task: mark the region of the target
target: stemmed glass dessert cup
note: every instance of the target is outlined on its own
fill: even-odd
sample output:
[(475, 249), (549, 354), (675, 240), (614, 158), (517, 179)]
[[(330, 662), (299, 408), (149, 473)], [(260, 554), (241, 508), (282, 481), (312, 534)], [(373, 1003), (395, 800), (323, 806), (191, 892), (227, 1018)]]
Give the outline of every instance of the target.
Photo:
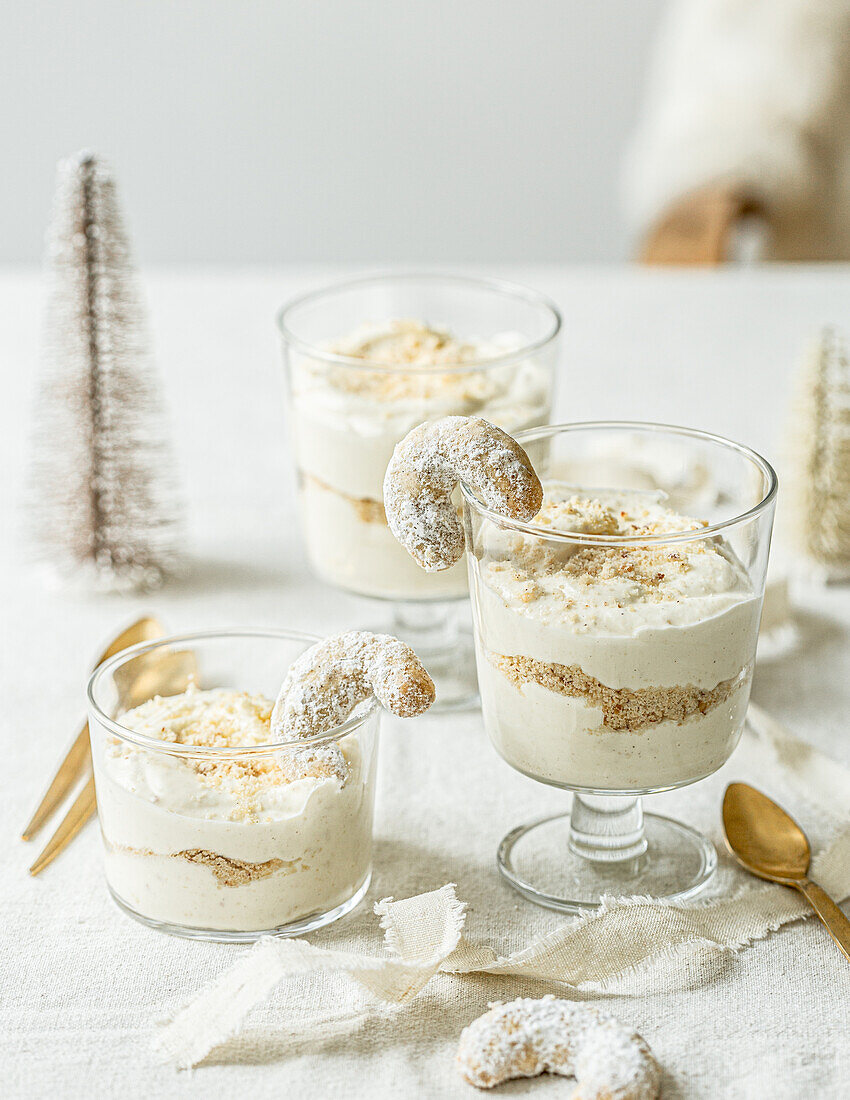
[(383, 478), (395, 445), (419, 423), (452, 414), (481, 416), (512, 433), (549, 421), (556, 351), (561, 323), (557, 309), (542, 295), (501, 281), (435, 274), (390, 274), (359, 278), (300, 297), (283, 308), (278, 316), (286, 373), (289, 429), (297, 472), (301, 525), (311, 568), (320, 579), (350, 593), (390, 603), (388, 621), (379, 628), (406, 640), (420, 656), (436, 683), (438, 708), (462, 708), (478, 702), (471, 637), (460, 625), (468, 591), (466, 571), (462, 564), (442, 573), (425, 574), (393, 537), (386, 523), (382, 500)]
[(717, 864), (713, 844), (689, 827), (666, 817), (643, 813), (641, 797), (691, 784), (713, 773), (727, 760), (740, 739), (750, 693), (777, 486), (772, 466), (749, 448), (700, 431), (656, 424), (599, 422), (550, 426), (517, 435), (544, 484), (544, 507), (529, 524), (505, 518), (486, 508), (466, 484), (462, 488), (477, 662), (484, 722), (494, 747), (513, 768), (539, 782), (573, 792), (571, 810), (515, 827), (497, 850), (499, 870), (520, 893), (542, 906), (573, 913), (596, 907), (604, 895), (646, 895), (670, 899), (689, 899), (705, 885)]
[(365, 894), (371, 877), (373, 809), (380, 707), (373, 695), (359, 705), (344, 723), (318, 737), (280, 742), (269, 741), (268, 714), (290, 664), (319, 638), (292, 631), (231, 631), (188, 634), (133, 646), (97, 668), (88, 685), (89, 726), (107, 885), (116, 903), (132, 917), (153, 928), (186, 937), (222, 941), (251, 941), (263, 934), (300, 935), (330, 923), (352, 910)]

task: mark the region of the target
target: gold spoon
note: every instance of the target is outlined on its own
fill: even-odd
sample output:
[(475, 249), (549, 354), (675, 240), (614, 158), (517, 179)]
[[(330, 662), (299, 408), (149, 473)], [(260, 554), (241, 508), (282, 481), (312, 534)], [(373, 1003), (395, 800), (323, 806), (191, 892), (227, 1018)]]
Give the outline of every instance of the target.
[[(90, 745), (88, 723), (85, 721), (63, 760), (42, 800), (22, 833), (22, 839), (29, 840), (39, 831), (60, 805), (83, 773), (90, 761)], [(163, 628), (155, 618), (144, 616), (116, 636), (95, 662), (95, 668), (123, 650), (137, 643), (154, 639), (164, 634)]]
[[(49, 842), (30, 868), (30, 874), (36, 875), (51, 863), (70, 843), (96, 811), (96, 797), (94, 781), (91, 772), (91, 755), (88, 724), (86, 721), (75, 739), (42, 801), (22, 835), (28, 841), (43, 825), (63, 801), (82, 775), (88, 774), (88, 779)], [(192, 651), (176, 651), (169, 647), (161, 647), (137, 655), (115, 671), (114, 677), (122, 709), (131, 709), (157, 694), (176, 694), (185, 690), (189, 683), (197, 680), (197, 665)], [(111, 657), (139, 642), (156, 640), (165, 634), (161, 624), (153, 617), (142, 617), (117, 636), (98, 659), (96, 667)]]
[(745, 783), (736, 782), (729, 785), (724, 796), (722, 814), (726, 842), (732, 854), (745, 869), (764, 879), (797, 889), (803, 895), (846, 957), (850, 961), (850, 921), (821, 887), (809, 880), (807, 876), (811, 857), (809, 842), (799, 825), (780, 807), (764, 794)]

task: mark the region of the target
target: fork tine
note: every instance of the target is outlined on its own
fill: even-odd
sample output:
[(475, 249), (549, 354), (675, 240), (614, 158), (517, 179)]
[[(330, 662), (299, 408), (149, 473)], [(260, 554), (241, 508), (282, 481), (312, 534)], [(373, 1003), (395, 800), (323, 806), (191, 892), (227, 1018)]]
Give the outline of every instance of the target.
[(73, 839), (85, 824), (96, 812), (96, 801), (94, 777), (90, 777), (63, 820), (41, 854), (37, 858), (29, 869), (29, 873), (35, 876), (55, 859)]

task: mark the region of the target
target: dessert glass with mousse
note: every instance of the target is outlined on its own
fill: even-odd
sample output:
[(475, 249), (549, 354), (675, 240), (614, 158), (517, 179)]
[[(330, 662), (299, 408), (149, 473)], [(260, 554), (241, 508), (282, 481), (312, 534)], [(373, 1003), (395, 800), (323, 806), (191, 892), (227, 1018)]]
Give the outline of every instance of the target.
[[(512, 767), (539, 782), (574, 792), (571, 811), (514, 828), (504, 839), (497, 854), (502, 873), (525, 896), (548, 907), (573, 912), (595, 906), (605, 894), (643, 894), (680, 900), (696, 893), (713, 873), (717, 856), (710, 842), (682, 823), (642, 812), (640, 797), (694, 783), (719, 769), (737, 745), (744, 724), (755, 656), (777, 484), (771, 465), (748, 448), (702, 432), (651, 424), (589, 423), (549, 427), (517, 435), (544, 485), (543, 507), (529, 524), (495, 515), (464, 484), (465, 524), (480, 691), (485, 724), (495, 748)], [(601, 454), (665, 454), (649, 483), (622, 464), (623, 482), (612, 477), (613, 463), (593, 464)]]
[(357, 595), (392, 602), (391, 620), (383, 628), (411, 643), (437, 684), (437, 706), (464, 707), (478, 701), (470, 637), (461, 631), (454, 603), (468, 596), (466, 569), (461, 564), (440, 574), (425, 574), (394, 539), (384, 514), (382, 482), (395, 445), (417, 424), (451, 414), (481, 416), (512, 434), (548, 422), (560, 321), (556, 307), (537, 293), (499, 281), (430, 274), (363, 277), (304, 296), (288, 304), (278, 316), (286, 366), (289, 428), (297, 471), (301, 524), (310, 565), (321, 580)]
[(299, 935), (334, 921), (355, 907), (368, 888), (371, 873), (373, 810), (380, 704), (370, 695), (338, 726), (317, 736), (281, 742), (269, 734), (273, 703), (289, 666), (318, 639), (304, 633), (267, 631), (191, 634), (134, 646), (99, 667), (88, 684), (89, 721), (99, 818), (105, 851), (106, 880), (119, 907), (147, 925), (182, 936), (228, 941), (250, 941), (265, 933)]

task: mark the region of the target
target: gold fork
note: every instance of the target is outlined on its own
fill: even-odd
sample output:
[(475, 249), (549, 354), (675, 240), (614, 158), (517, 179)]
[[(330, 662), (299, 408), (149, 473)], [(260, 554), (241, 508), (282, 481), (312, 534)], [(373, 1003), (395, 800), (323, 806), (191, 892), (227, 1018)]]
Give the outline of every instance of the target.
[[(24, 840), (32, 839), (63, 801), (82, 775), (91, 770), (91, 752), (87, 721), (78, 733), (42, 799), (22, 834)], [(54, 834), (30, 868), (30, 874), (35, 875), (45, 868), (74, 838), (96, 810), (96, 801), (93, 775), (89, 774), (88, 779)], [(117, 635), (96, 661), (95, 667), (125, 649), (140, 642), (153, 640), (163, 636), (165, 630), (154, 617), (144, 616)]]

